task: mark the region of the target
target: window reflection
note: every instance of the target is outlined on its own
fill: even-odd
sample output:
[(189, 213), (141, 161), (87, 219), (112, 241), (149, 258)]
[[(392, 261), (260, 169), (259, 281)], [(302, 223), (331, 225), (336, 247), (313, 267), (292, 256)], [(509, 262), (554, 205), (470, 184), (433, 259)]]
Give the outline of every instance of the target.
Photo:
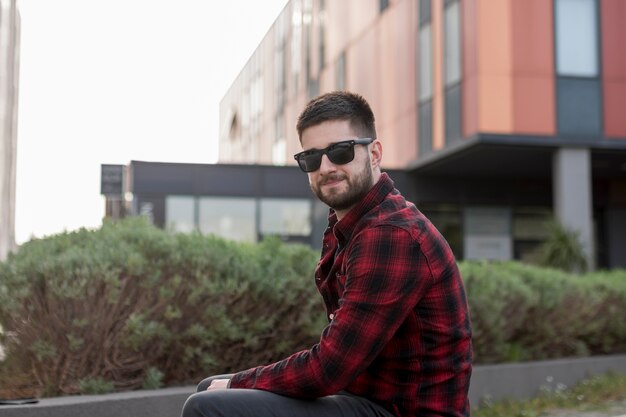
[(199, 230), (204, 234), (213, 234), (232, 240), (253, 242), (256, 241), (255, 200), (248, 198), (209, 197), (199, 198)]
[(171, 231), (187, 233), (195, 230), (194, 199), (192, 196), (166, 196), (166, 229)]
[(260, 206), (260, 234), (265, 235), (296, 236), (307, 236), (311, 234), (311, 204), (309, 200), (301, 199), (261, 199)]

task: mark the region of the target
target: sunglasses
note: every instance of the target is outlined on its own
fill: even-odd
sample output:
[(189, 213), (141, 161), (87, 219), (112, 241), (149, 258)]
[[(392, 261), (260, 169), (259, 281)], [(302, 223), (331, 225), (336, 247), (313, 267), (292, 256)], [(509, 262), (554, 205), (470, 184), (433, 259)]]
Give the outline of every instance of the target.
[(360, 138), (350, 140), (342, 141), (333, 144), (323, 149), (316, 149), (308, 150), (295, 154), (294, 158), (298, 163), (301, 170), (308, 173), (318, 170), (321, 164), (322, 156), (327, 155), (328, 159), (334, 164), (339, 165), (343, 165), (351, 162), (354, 158), (354, 145), (369, 145), (376, 139), (368, 138)]

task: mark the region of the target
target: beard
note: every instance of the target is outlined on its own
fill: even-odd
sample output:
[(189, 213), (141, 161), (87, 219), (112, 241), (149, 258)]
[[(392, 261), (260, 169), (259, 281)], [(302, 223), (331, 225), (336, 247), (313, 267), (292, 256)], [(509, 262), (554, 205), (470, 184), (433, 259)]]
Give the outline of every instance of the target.
[[(369, 159), (367, 159), (363, 170), (352, 177), (344, 173), (335, 173), (320, 177), (317, 183), (309, 185), (319, 200), (326, 204), (332, 209), (341, 211), (349, 209), (361, 201), (373, 186), (373, 176)], [(322, 192), (322, 187), (327, 181), (345, 180), (348, 189), (344, 191), (334, 188), (329, 188)]]

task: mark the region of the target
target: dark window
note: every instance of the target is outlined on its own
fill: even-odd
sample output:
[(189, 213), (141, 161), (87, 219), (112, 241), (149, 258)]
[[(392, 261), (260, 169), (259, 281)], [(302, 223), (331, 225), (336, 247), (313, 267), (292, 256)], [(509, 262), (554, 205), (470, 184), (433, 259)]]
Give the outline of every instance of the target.
[(447, 145), (458, 141), (462, 139), (461, 112), (461, 87), (459, 83), (446, 89), (445, 96), (445, 141)]
[(319, 30), (319, 69), (322, 70), (325, 66), (325, 39), (326, 25), (325, 8), (325, 4), (324, 0), (319, 0), (319, 17), (320, 21)]
[(598, 136), (602, 134), (601, 93), (601, 86), (598, 76), (600, 71), (597, 12), (598, 4), (597, 0), (580, 0), (576, 1), (562, 0), (555, 0), (555, 62), (557, 77), (557, 124), (559, 134), (571, 137), (585, 139)]
[(389, 0), (379, 0), (379, 9), (380, 13), (384, 12), (384, 11), (389, 5)]
[(307, 89), (308, 93), (308, 98), (311, 99), (318, 96), (319, 94), (319, 88), (320, 88), (318, 79), (310, 79), (308, 83)]
[(562, 135), (586, 137), (601, 135), (601, 102), (599, 81), (595, 79), (571, 78), (557, 77), (557, 86), (558, 130)]
[(336, 66), (336, 90), (346, 90), (346, 60), (345, 51), (340, 54), (340, 55), (337, 61)]
[(425, 24), (429, 23), (431, 20), (431, 0), (419, 0), (419, 22), (421, 27)]
[(461, 115), (462, 105), (460, 84), (462, 75), (460, 22), (461, 18), (460, 4), (455, 0), (445, 1), (444, 18), (444, 55), (443, 76), (445, 87), (445, 140), (446, 146), (462, 139), (462, 119)]
[(419, 104), (419, 157), (421, 158), (432, 152), (432, 101), (427, 101)]

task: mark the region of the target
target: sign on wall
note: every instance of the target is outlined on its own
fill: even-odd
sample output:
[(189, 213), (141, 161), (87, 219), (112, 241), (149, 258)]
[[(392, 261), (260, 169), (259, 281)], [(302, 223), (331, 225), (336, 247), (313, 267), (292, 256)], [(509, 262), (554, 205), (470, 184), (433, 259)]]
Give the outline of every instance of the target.
[(124, 165), (109, 165), (103, 164), (101, 167), (101, 194), (107, 196), (122, 196), (124, 192), (123, 181), (124, 183)]

